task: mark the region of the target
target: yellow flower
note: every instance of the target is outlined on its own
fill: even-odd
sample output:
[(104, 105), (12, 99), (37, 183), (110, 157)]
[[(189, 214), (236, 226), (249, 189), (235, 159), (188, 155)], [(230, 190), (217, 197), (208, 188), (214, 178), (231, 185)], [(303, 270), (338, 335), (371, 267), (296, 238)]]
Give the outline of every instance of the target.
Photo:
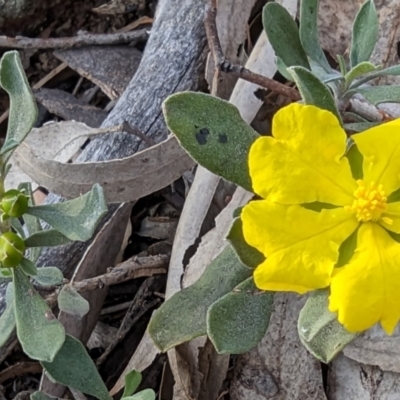
[[(243, 231), (246, 241), (265, 255), (266, 259), (254, 272), (255, 283), (260, 289), (275, 291), (293, 291), (301, 294), (330, 286), (330, 310), (338, 313), (338, 319), (349, 331), (356, 332), (366, 330), (379, 321), (387, 333), (391, 334), (400, 319), (400, 243), (396, 240), (400, 231), (400, 143), (400, 119), (384, 124), (352, 136), (358, 151), (346, 155), (346, 134), (333, 114), (313, 106), (292, 104), (278, 111), (273, 120), (273, 137), (260, 137), (251, 147), (249, 158), (249, 169), (254, 191), (264, 199), (250, 202), (242, 211)], [(352, 241), (356, 240), (355, 250), (346, 258), (344, 252), (348, 250)], [(316, 203), (323, 207), (317, 211), (311, 209)], [(357, 168), (357, 161), (362, 168)]]

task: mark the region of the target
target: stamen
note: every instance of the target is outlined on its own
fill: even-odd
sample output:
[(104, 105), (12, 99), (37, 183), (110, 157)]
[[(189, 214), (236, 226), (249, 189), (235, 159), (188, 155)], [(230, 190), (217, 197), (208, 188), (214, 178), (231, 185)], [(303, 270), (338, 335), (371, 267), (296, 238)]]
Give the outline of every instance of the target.
[[(345, 210), (354, 213), (358, 221), (362, 222), (373, 221), (378, 221), (381, 217), (382, 213), (387, 210), (387, 198), (381, 184), (377, 185), (372, 181), (368, 187), (363, 180), (358, 180), (357, 183), (358, 187), (354, 193), (355, 200), (351, 206), (345, 206)], [(388, 224), (394, 223), (390, 218), (385, 217), (381, 219)]]

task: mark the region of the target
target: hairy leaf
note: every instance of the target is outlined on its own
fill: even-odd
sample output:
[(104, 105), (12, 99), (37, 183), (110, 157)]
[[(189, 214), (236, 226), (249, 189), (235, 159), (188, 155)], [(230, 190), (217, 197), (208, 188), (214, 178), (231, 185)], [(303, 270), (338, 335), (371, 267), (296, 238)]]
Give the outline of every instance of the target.
[(85, 299), (72, 287), (68, 285), (64, 285), (60, 292), (58, 296), (58, 305), (60, 310), (72, 315), (77, 316), (75, 317), (81, 318), (89, 312), (89, 302)]
[(199, 280), (189, 287), (175, 294), (162, 305), (153, 315), (148, 327), (148, 330), (158, 348), (165, 351), (184, 342), (207, 333), (206, 321), (207, 311), (212, 304), (250, 276), (252, 271), (241, 264), (232, 248), (228, 245), (223, 251), (207, 268)]
[(30, 236), (24, 241), (27, 248), (32, 247), (50, 247), (55, 246), (64, 245), (72, 241), (58, 231), (53, 229), (48, 230), (44, 230), (37, 232)]
[(279, 57), (287, 67), (296, 66), (301, 66), (305, 68), (310, 69), (306, 54), (303, 48), (300, 40), (298, 27), (288, 11), (281, 5), (277, 3), (271, 2), (264, 7), (262, 16), (264, 29), (277, 57)]
[(2, 57), (0, 63), (0, 85), (6, 91), (10, 98), (10, 108), (9, 119), (6, 138), (4, 143), (0, 151), (1, 155), (13, 150), (21, 143), (28, 134), (34, 125), (37, 117), (37, 109), (33, 94), (23, 68), (18, 51), (11, 51), (5, 53)]
[(40, 362), (51, 379), (63, 385), (71, 387), (81, 392), (95, 397), (100, 400), (113, 400), (109, 394), (107, 389), (100, 376), (95, 365), (85, 349), (81, 342), (69, 335), (66, 335), (65, 341), (62, 347), (52, 362)]
[(139, 371), (133, 370), (126, 374), (124, 379), (125, 381), (124, 391), (122, 397), (123, 398), (124, 398), (131, 395), (136, 391), (139, 386), (142, 379), (142, 375)]
[(60, 203), (48, 205), (41, 205), (28, 208), (27, 214), (37, 217), (51, 225), (52, 227), (71, 240), (81, 241), (85, 241), (91, 238), (97, 225), (100, 221), (107, 211), (103, 191), (99, 184), (95, 184), (91, 191), (78, 198)]
[(64, 328), (61, 323), (57, 320), (49, 307), (44, 300), (36, 291), (31, 284), (28, 278), (20, 268), (13, 268), (13, 275), (15, 312), (17, 331), (17, 335), (24, 351), (30, 358), (42, 361), (52, 361), (63, 344), (65, 339), (65, 333)]
[(32, 278), (38, 283), (43, 286), (49, 286), (58, 285), (62, 283), (64, 278), (63, 274), (59, 268), (55, 267), (42, 267), (38, 269), (37, 275)]
[(184, 92), (171, 95), (163, 104), (163, 110), (168, 127), (176, 136), (182, 147), (200, 164), (210, 171), (251, 191), (251, 182), (248, 171), (248, 153), (251, 145), (259, 135), (242, 119), (238, 109), (228, 102), (203, 93)]
[(229, 354), (241, 354), (249, 351), (256, 346), (265, 334), (268, 326), (273, 304), (273, 293), (258, 290), (255, 285), (252, 276), (223, 297), (212, 304), (207, 313), (207, 334), (214, 345), (218, 353)]
[(329, 362), (348, 344), (358, 336), (358, 334), (349, 333), (337, 320), (336, 313), (331, 313), (328, 309), (328, 300), (329, 292), (326, 290), (319, 290), (312, 295), (307, 301), (300, 313), (298, 321), (298, 330), (301, 341), (306, 348), (318, 359), (325, 363)]
[(379, 23), (374, 1), (375, 0), (367, 0), (361, 7), (356, 16), (352, 30), (352, 36), (350, 54), (351, 67), (353, 68), (363, 61), (368, 61), (374, 49), (378, 39), (378, 33)]

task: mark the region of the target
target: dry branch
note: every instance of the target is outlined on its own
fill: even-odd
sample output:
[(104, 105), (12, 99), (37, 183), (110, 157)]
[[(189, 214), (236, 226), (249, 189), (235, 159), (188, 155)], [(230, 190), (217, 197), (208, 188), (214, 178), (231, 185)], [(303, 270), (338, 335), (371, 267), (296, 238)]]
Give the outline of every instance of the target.
[(39, 38), (30, 38), (19, 36), (14, 37), (0, 36), (0, 47), (18, 49), (43, 49), (68, 48), (98, 45), (111, 45), (128, 43), (134, 45), (147, 39), (149, 35), (149, 29), (141, 29), (136, 31), (105, 34), (98, 34), (84, 33), (80, 35), (72, 37), (52, 38), (43, 39)]
[(229, 73), (234, 75), (242, 79), (258, 85), (262, 87), (289, 98), (294, 101), (299, 101), (301, 97), (297, 90), (276, 81), (253, 72), (240, 65), (234, 64), (227, 60), (223, 53), (219, 39), (217, 30), (216, 21), (217, 10), (216, 5), (216, 0), (207, 0), (207, 7), (205, 19), (205, 28), (208, 42), (215, 66), (222, 72)]

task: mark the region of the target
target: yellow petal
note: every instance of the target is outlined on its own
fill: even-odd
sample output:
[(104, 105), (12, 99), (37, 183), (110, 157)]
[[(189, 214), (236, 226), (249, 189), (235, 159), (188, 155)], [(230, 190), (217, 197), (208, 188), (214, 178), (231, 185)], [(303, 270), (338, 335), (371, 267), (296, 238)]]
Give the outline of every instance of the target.
[(264, 254), (268, 258), (255, 271), (254, 276), (255, 282), (259, 289), (277, 291), (293, 291), (301, 293), (328, 286), (333, 268), (338, 258), (338, 251), (340, 244), (358, 227), (358, 221), (342, 208), (323, 210), (320, 213), (308, 210), (298, 205), (289, 206), (272, 203), (267, 200), (249, 202), (242, 211), (243, 232), (246, 242)]
[(400, 233), (400, 202), (397, 202), (393, 203), (388, 203), (387, 206), (387, 210), (383, 213), (379, 222), (386, 229), (396, 233)]
[(363, 223), (358, 232), (358, 241), (357, 248), (350, 262), (344, 267), (335, 269), (331, 283), (330, 310), (338, 313), (338, 320), (351, 332), (360, 332), (369, 328), (379, 321), (383, 328), (388, 334), (392, 333), (400, 318), (400, 244), (394, 241), (382, 227), (375, 223)]
[(400, 118), (391, 122), (380, 125), (358, 134), (352, 136), (359, 150), (363, 156), (363, 180), (366, 182), (374, 182), (378, 184), (382, 184), (387, 196), (396, 190), (400, 188)]
[(346, 145), (346, 135), (335, 116), (331, 113), (313, 106), (294, 103), (279, 110), (274, 117), (272, 131), (274, 137), (262, 137), (256, 140), (250, 149), (249, 158), (249, 169), (254, 191), (262, 197), (272, 201), (287, 204), (299, 204), (317, 201), (337, 205), (351, 204), (353, 200), (353, 193), (357, 186), (352, 177), (348, 160), (344, 156)]

